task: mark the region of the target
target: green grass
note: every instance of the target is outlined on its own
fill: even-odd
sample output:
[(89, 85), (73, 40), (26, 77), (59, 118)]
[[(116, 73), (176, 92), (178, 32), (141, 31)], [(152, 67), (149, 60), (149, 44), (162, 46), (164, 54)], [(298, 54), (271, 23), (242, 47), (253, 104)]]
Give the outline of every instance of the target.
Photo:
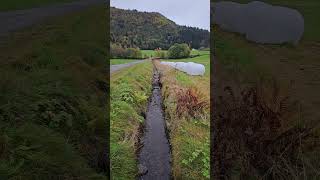
[(106, 179), (108, 170), (105, 157), (107, 152), (108, 138), (106, 95), (107, 82), (105, 76), (106, 72), (104, 68), (107, 64), (105, 60), (108, 55), (105, 46), (107, 28), (106, 21), (102, 18), (106, 12), (105, 7), (93, 7), (84, 11), (53, 19), (45, 24), (41, 24), (13, 34), (1, 45), (0, 66), (0, 144), (1, 148), (0, 155), (0, 179), (78, 179)]
[(145, 56), (149, 57), (154, 57), (155, 55), (155, 51), (153, 50), (141, 50), (144, 58)]
[(27, 9), (47, 5), (59, 3), (64, 3), (69, 2), (76, 1), (78, 0), (2, 0), (1, 2), (0, 11), (9, 11), (16, 10)]
[[(156, 51), (154, 50), (141, 50), (142, 52), (143, 57), (155, 57), (156, 55)], [(161, 51), (167, 52), (167, 50), (163, 50)]]
[(111, 59), (110, 61), (110, 65), (113, 65), (124, 64), (136, 61), (138, 60), (126, 59)]
[(114, 73), (110, 82), (111, 94), (111, 111), (110, 115), (111, 119), (110, 122), (111, 126), (110, 141), (111, 150), (110, 154), (111, 166), (111, 179), (134, 179), (137, 174), (137, 170), (136, 149), (135, 144), (139, 135), (139, 128), (144, 121), (144, 120), (140, 113), (145, 113), (148, 98), (151, 92), (152, 66), (151, 62), (145, 62), (136, 66), (129, 67), (128, 69)]
[(198, 100), (209, 104), (210, 90), (210, 55), (207, 51), (204, 55), (193, 58), (174, 60), (168, 60), (168, 61), (191, 62), (199, 63), (205, 65), (206, 71), (205, 76), (191, 76), (186, 74), (186, 73), (171, 69), (172, 70), (164, 70), (162, 78), (163, 88), (162, 88), (164, 100), (163, 102), (165, 107), (166, 119), (169, 125), (168, 127), (169, 131), (170, 140), (172, 147), (173, 169), (173, 175), (175, 179), (209, 179), (209, 164), (210, 148), (209, 144), (210, 128), (210, 111), (208, 106), (202, 114), (202, 115), (195, 118), (188, 115), (179, 118), (176, 111), (177, 107), (177, 100), (180, 95), (176, 93), (181, 89), (185, 90), (188, 89), (197, 89), (197, 96)]
[(192, 50), (191, 53), (191, 55), (201, 55), (199, 56), (205, 55), (209, 55), (210, 53), (210, 51), (198, 50)]
[[(155, 57), (156, 55), (156, 51), (152, 50), (141, 50), (143, 55), (143, 57)], [(206, 55), (210, 54), (210, 51), (193, 50), (192, 50), (191, 53), (191, 55), (198, 55), (203, 56), (201, 55)], [(161, 51), (167, 52), (167, 50), (163, 50)]]

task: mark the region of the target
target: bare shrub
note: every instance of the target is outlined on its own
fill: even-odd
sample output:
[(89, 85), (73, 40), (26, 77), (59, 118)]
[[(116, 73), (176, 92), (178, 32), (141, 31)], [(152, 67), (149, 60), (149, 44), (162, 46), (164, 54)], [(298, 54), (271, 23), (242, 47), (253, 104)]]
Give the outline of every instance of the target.
[(189, 89), (179, 91), (177, 94), (177, 101), (176, 112), (179, 118), (180, 118), (183, 116), (187, 117), (190, 116), (193, 118), (195, 118), (204, 113), (205, 108), (209, 107), (208, 106), (208, 103), (204, 100), (203, 95), (197, 89), (193, 88), (187, 88)]

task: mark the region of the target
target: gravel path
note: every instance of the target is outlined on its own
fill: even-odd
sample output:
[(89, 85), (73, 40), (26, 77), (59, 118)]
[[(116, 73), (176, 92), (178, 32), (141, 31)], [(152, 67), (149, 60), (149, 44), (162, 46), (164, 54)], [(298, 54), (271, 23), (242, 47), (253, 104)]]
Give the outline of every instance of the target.
[(7, 12), (0, 12), (0, 36), (6, 36), (10, 33), (35, 24), (39, 23), (45, 19), (45, 18), (63, 15), (67, 13), (76, 11), (81, 10), (92, 5), (107, 3), (103, 0), (80, 0), (75, 2), (52, 5), (36, 8), (24, 10), (11, 11)]
[(137, 64), (147, 61), (145, 60), (137, 60), (139, 61), (135, 61), (130, 63), (115, 65), (111, 65), (110, 68), (110, 74), (114, 73), (114, 72), (119, 70), (125, 68), (132, 66), (136, 64)]

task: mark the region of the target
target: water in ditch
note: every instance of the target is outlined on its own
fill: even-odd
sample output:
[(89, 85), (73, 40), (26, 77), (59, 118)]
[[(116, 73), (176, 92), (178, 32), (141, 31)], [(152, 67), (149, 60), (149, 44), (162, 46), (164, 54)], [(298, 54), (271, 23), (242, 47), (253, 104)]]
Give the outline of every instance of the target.
[(144, 136), (142, 139), (143, 146), (140, 151), (139, 160), (139, 165), (143, 170), (143, 175), (138, 178), (141, 180), (169, 180), (171, 175), (170, 156), (170, 145), (166, 133), (165, 123), (164, 116), (162, 108), (162, 101), (160, 79), (160, 74), (156, 68), (154, 68), (154, 72), (152, 85), (153, 89), (147, 109), (145, 125)]

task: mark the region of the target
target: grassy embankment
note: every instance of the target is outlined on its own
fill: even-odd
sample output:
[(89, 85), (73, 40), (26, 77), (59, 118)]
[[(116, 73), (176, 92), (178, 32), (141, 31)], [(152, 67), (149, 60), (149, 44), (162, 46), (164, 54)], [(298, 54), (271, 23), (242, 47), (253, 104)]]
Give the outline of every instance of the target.
[(28, 9), (41, 6), (53, 4), (60, 3), (64, 3), (69, 2), (76, 1), (78, 0), (27, 0), (29, 1), (23, 0), (2, 0), (1, 2), (0, 11), (11, 11), (15, 10)]
[(106, 7), (92, 7), (87, 10), (51, 19), (50, 21), (13, 34), (1, 44), (0, 65), (0, 161), (0, 179), (106, 179), (108, 170), (107, 137), (108, 132), (107, 121), (106, 90), (107, 92), (106, 69), (107, 64), (105, 60), (108, 55), (106, 49), (106, 36), (107, 26), (104, 18), (106, 13)]
[(139, 128), (144, 122), (143, 114), (145, 114), (148, 98), (151, 93), (151, 82), (153, 71), (153, 66), (151, 62), (145, 62), (136, 66), (129, 67), (125, 70), (114, 73), (110, 82), (111, 92), (111, 134), (111, 141), (110, 139), (111, 147), (110, 157), (111, 163), (111, 169), (112, 177), (118, 179), (134, 179), (138, 172), (136, 154), (136, 143), (138, 142)]
[[(319, 41), (320, 37), (318, 31), (320, 27), (317, 20), (320, 15), (318, 10), (320, 3), (314, 0), (302, 1), (289, 1), (285, 0), (275, 1), (265, 1), (277, 5), (282, 5), (300, 10), (305, 19), (305, 35), (298, 46), (286, 45), (264, 45), (248, 42), (244, 37), (234, 33), (227, 33), (215, 26), (214, 31), (214, 46), (216, 51), (217, 67), (215, 73), (218, 84), (225, 84), (218, 89), (219, 94), (224, 94), (224, 100), (217, 105), (220, 120), (215, 121), (215, 131), (223, 133), (221, 136), (217, 136), (215, 140), (220, 148), (214, 148), (220, 159), (213, 169), (221, 169), (220, 175), (236, 178), (254, 178), (297, 179), (315, 177), (319, 177), (318, 171), (320, 167), (318, 162), (319, 140), (319, 130), (317, 121), (320, 116), (317, 105), (320, 101), (317, 93), (320, 89), (318, 72), (320, 55), (319, 50)], [(238, 114), (221, 114), (232, 109)], [(222, 89), (228, 85), (226, 92)], [(257, 116), (260, 112), (264, 116)], [(240, 0), (236, 2), (249, 2)], [(256, 99), (258, 103), (252, 104)], [(242, 96), (240, 90), (244, 90)], [(243, 146), (234, 146), (239, 144)]]
[(205, 55), (193, 58), (174, 60), (170, 60), (168, 61), (191, 62), (195, 62), (205, 65), (206, 71), (204, 76), (190, 76), (184, 73), (162, 65), (157, 65), (162, 71), (162, 77), (161, 77), (163, 85), (162, 89), (163, 93), (163, 101), (165, 109), (165, 115), (170, 137), (170, 141), (172, 146), (172, 155), (173, 161), (172, 165), (173, 175), (176, 179), (209, 179), (209, 163), (210, 149), (209, 145), (210, 127), (210, 77), (210, 55), (206, 52), (201, 52), (207, 55)]

